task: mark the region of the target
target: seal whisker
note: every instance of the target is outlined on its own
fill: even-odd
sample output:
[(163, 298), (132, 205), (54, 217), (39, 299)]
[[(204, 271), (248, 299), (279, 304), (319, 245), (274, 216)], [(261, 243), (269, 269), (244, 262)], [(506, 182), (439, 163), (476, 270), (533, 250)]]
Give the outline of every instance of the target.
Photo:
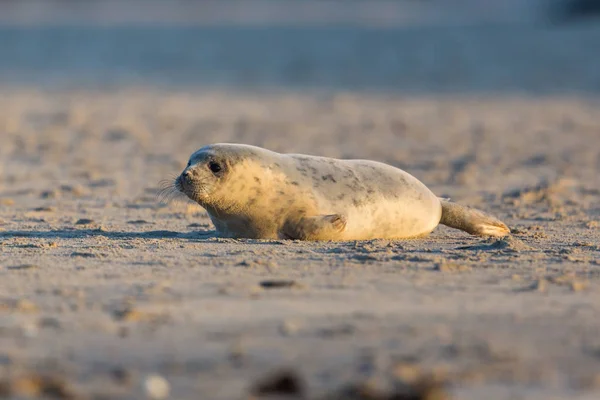
[(175, 176), (171, 179), (165, 179), (160, 181), (159, 184), (160, 189), (158, 191), (156, 195), (157, 201), (161, 203), (169, 203), (178, 197), (182, 197), (183, 195), (179, 182), (176, 180), (177, 176)]
[(169, 203), (178, 197), (180, 197), (183, 195), (179, 191), (174, 188), (168, 188), (161, 190), (161, 192), (157, 195), (157, 199), (159, 203)]

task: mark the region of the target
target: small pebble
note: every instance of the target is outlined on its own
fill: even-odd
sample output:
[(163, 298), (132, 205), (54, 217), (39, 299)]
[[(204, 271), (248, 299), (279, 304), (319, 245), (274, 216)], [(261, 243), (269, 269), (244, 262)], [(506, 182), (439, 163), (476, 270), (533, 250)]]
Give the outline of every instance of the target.
[(127, 385), (131, 384), (132, 378), (132, 373), (128, 370), (122, 367), (117, 367), (110, 371), (110, 374), (114, 380), (118, 383), (122, 385)]
[(76, 221), (75, 225), (86, 225), (94, 223), (94, 220), (90, 219), (86, 219), (84, 218)]
[(145, 220), (131, 220), (126, 222), (129, 224), (138, 225), (146, 224), (150, 224), (151, 223)]
[(96, 256), (95, 254), (86, 252), (74, 252), (69, 256), (74, 257), (91, 258), (95, 258)]
[(144, 381), (144, 388), (147, 396), (152, 399), (164, 399), (168, 397), (170, 392), (170, 386), (167, 380), (163, 377), (159, 375), (149, 375)]
[(61, 191), (67, 193), (69, 193), (76, 197), (80, 197), (84, 195), (87, 191), (80, 185), (71, 186), (69, 185), (62, 185), (61, 187)]
[(266, 289), (284, 288), (288, 288), (297, 286), (297, 283), (293, 280), (265, 280), (260, 282), (260, 286)]
[(36, 207), (38, 208), (34, 208), (33, 211), (38, 212), (53, 212), (57, 210), (53, 207)]
[(270, 396), (280, 398), (284, 397), (293, 398), (303, 398), (306, 390), (304, 381), (294, 370), (282, 370), (273, 373), (270, 375), (255, 383), (254, 387), (251, 390), (252, 397), (265, 397)]
[(24, 264), (20, 265), (17, 265), (5, 267), (9, 270), (27, 270), (40, 268), (37, 265), (33, 264)]
[(38, 326), (41, 328), (61, 329), (61, 324), (59, 320), (53, 317), (43, 317), (38, 320)]
[(47, 199), (51, 199), (58, 198), (60, 195), (59, 191), (55, 190), (51, 190), (47, 191), (43, 191), (40, 196), (42, 198)]

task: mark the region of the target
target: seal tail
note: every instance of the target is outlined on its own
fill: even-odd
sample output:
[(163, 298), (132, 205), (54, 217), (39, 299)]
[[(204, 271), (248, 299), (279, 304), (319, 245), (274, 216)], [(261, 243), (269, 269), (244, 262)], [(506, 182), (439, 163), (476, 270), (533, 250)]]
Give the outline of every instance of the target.
[(484, 236), (491, 236), (500, 237), (508, 235), (510, 232), (509, 228), (502, 222), (494, 217), (482, 211), (472, 208), (460, 205), (445, 199), (441, 199), (442, 213), (440, 223), (447, 226), (467, 232), (473, 235)]

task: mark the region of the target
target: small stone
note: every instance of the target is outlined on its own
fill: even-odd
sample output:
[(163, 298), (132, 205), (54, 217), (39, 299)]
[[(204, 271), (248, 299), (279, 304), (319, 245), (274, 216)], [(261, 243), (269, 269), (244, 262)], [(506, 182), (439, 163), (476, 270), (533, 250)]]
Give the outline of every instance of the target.
[(90, 182), (89, 182), (88, 186), (94, 188), (102, 188), (106, 187), (115, 186), (117, 182), (111, 179), (97, 179)]
[(168, 381), (163, 377), (159, 375), (148, 375), (144, 381), (144, 389), (148, 397), (152, 399), (164, 399), (168, 397), (170, 392), (170, 385)]
[(21, 264), (23, 265), (8, 266), (7, 269), (10, 270), (27, 270), (36, 269), (40, 268), (37, 265), (33, 264)]
[(0, 199), (0, 205), (9, 206), (11, 206), (15, 204), (14, 200), (9, 198), (2, 198), (4, 199)]
[(129, 224), (136, 225), (150, 224), (151, 223), (145, 220), (131, 220), (126, 222)]
[(547, 290), (547, 285), (548, 281), (545, 279), (539, 279), (533, 283), (529, 288), (529, 290), (533, 291), (544, 292)]
[(188, 228), (207, 228), (211, 225), (204, 223), (192, 223), (187, 225)]
[(381, 355), (371, 349), (363, 349), (358, 355), (357, 359), (356, 368), (356, 372), (366, 378), (370, 380), (376, 378), (377, 372), (381, 370), (382, 359)]
[(74, 252), (69, 256), (73, 257), (92, 258), (98, 257), (95, 254), (86, 252)]
[(49, 190), (47, 191), (43, 191), (40, 196), (41, 198), (46, 199), (52, 199), (60, 197), (60, 192), (56, 190)]
[(38, 326), (41, 328), (49, 328), (58, 330), (61, 328), (61, 324), (59, 320), (55, 318), (51, 317), (41, 317), (38, 322)]
[(269, 396), (277, 397), (304, 398), (305, 390), (305, 383), (295, 371), (289, 370), (280, 370), (264, 378), (255, 384), (251, 390), (251, 395), (259, 397), (265, 397)]
[(82, 218), (84, 219), (80, 219), (75, 222), (75, 225), (86, 225), (93, 224), (95, 221), (91, 219)]
[(110, 371), (110, 374), (114, 380), (118, 383), (122, 385), (130, 385), (132, 381), (132, 373), (128, 370), (125, 368), (121, 367), (117, 367)]
[(265, 280), (260, 282), (260, 286), (263, 288), (267, 289), (288, 288), (300, 286), (293, 280)]
[(84, 195), (86, 192), (85, 188), (84, 188), (80, 185), (71, 186), (69, 185), (62, 185), (61, 187), (61, 191), (67, 193), (69, 193), (76, 197), (80, 197)]
[(36, 207), (38, 208), (34, 208), (33, 211), (38, 212), (54, 212), (57, 210), (53, 207)]
[(127, 130), (120, 128), (113, 128), (108, 130), (105, 134), (106, 139), (110, 141), (119, 141), (124, 140), (131, 136), (131, 135)]
[(582, 247), (593, 247), (595, 246), (593, 242), (589, 242), (583, 241), (585, 242), (575, 242), (574, 241), (573, 246)]
[(323, 328), (318, 331), (318, 335), (322, 337), (328, 338), (332, 338), (352, 335), (356, 330), (355, 326), (351, 324), (342, 324), (333, 326)]

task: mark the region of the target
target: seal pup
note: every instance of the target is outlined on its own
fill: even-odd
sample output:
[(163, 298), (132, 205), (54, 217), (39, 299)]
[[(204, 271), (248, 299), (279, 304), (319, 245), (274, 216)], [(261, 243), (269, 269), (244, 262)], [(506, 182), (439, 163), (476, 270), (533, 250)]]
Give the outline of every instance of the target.
[(282, 154), (258, 147), (240, 144), (210, 144), (192, 154), (186, 167), (175, 180), (173, 187), (207, 210), (219, 236), (233, 238), (313, 240), (343, 241), (354, 240), (415, 238), (428, 235), (439, 223), (479, 236), (504, 236), (510, 233), (505, 224), (486, 213), (439, 198), (422, 183), (407, 172), (383, 163), (366, 160), (345, 160), (297, 154)]

